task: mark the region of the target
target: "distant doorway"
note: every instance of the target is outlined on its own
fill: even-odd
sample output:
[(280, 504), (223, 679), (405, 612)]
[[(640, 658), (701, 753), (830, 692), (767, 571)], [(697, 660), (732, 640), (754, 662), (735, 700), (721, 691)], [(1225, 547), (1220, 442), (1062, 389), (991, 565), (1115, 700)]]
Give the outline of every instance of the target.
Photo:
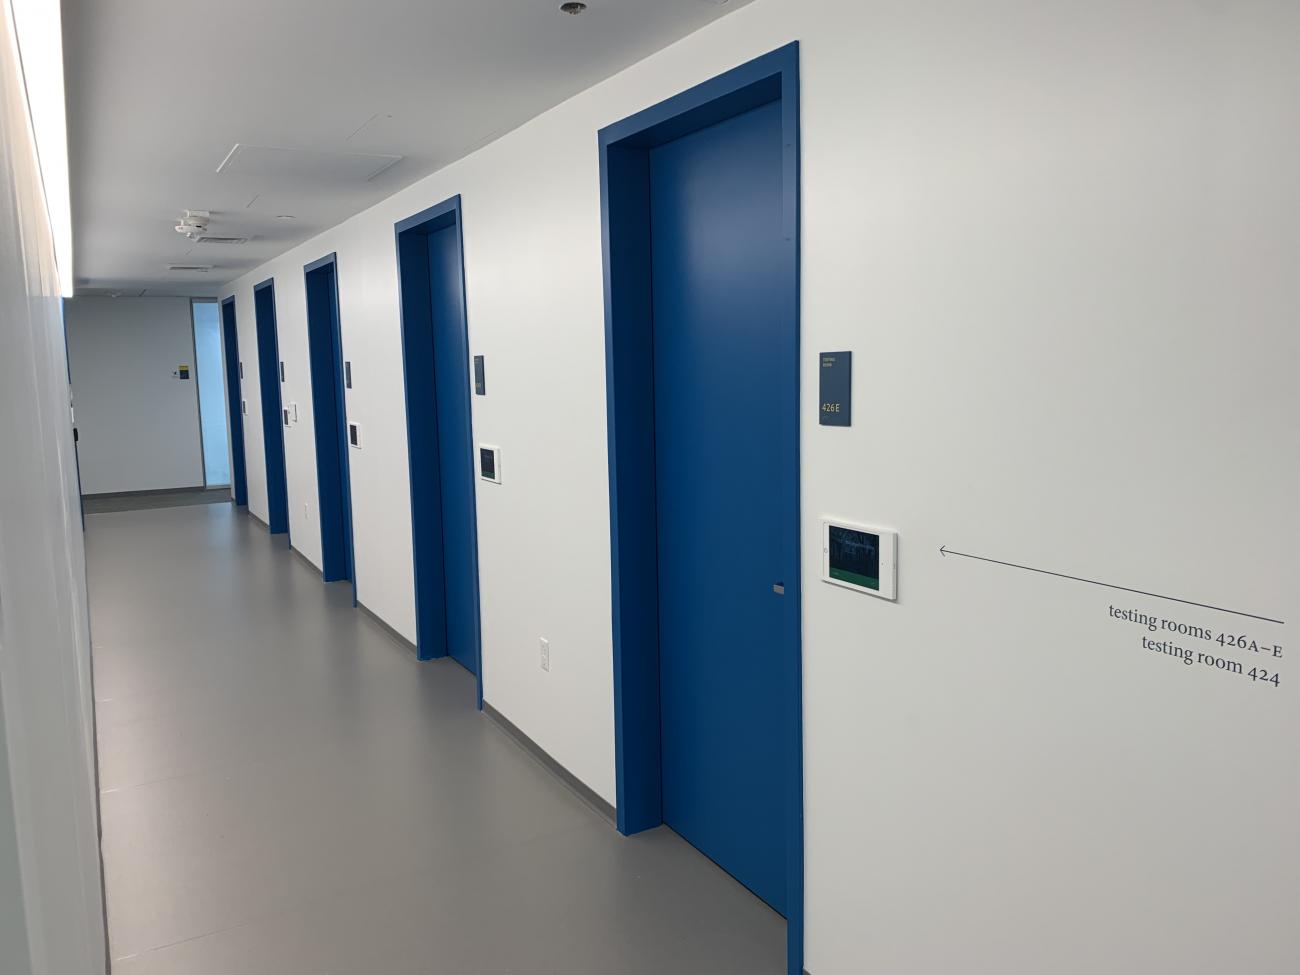
[(268, 528), (272, 534), (289, 532), (286, 465), (283, 433), (285, 422), (282, 405), (281, 386), (283, 379), (283, 364), (279, 359), (273, 278), (254, 287), (254, 304), (258, 350), (258, 363), (268, 502)]
[(231, 485), (234, 503), (239, 506), (247, 505), (247, 487), (243, 424), (244, 400), (242, 389), (243, 367), (240, 360), (235, 305), (235, 300), (232, 295), (221, 302), (227, 412), (229, 427)]
[(332, 254), (305, 266), (306, 301), (322, 553), (322, 573), (325, 581), (352, 580), (355, 590), (345, 389), (338, 297), (336, 259)]
[(191, 309), (205, 486), (209, 488), (230, 486), (231, 478), (226, 399), (223, 377), (222, 330), (219, 306), (215, 300), (196, 300), (191, 302)]

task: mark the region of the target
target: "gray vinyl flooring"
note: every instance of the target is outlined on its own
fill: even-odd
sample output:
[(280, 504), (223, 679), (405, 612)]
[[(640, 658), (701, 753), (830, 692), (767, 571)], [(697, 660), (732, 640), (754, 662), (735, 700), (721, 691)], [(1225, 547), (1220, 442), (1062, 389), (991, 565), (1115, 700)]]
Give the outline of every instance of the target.
[(96, 514), (86, 520), (110, 951), (115, 975), (584, 975), (764, 975), (784, 972), (784, 921), (679, 837), (664, 828), (626, 839), (474, 707), (474, 679), (450, 659), (423, 664), (351, 605), (350, 586), (329, 584), (251, 518), (227, 504)]
[(203, 504), (228, 503), (232, 498), (228, 487), (216, 488), (205, 488), (92, 495), (83, 496), (83, 506), (85, 514), (90, 514)]

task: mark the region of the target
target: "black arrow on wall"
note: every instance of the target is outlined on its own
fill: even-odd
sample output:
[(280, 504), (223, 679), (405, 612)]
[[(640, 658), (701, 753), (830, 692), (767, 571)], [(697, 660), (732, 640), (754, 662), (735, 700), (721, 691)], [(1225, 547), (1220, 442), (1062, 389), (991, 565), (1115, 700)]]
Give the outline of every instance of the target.
[(1048, 570), (999, 560), (957, 551), (941, 546), (939, 552), (942, 557), (955, 556), (1018, 569), (1127, 592), (1198, 607), (1277, 624), (1284, 625), (1284, 621), (1264, 616), (1166, 595), (1144, 591), (1100, 581)]

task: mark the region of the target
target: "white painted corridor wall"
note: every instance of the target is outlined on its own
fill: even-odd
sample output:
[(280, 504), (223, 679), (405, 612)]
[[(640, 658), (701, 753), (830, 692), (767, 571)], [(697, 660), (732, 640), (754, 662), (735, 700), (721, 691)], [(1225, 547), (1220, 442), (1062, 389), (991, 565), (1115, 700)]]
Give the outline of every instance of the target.
[[(336, 251), (344, 354), (354, 365), (347, 410), (366, 438), (351, 458), (358, 597), (387, 623), (414, 639), (409, 500), (393, 223), (457, 193), (462, 196), (471, 353), (487, 356), (488, 396), (472, 398), (475, 440), (501, 445), (509, 479), (478, 491), (485, 693), (488, 701), (606, 800), (615, 799), (598, 129), (794, 39), (802, 53), (802, 474), (808, 969), (815, 975), (862, 973), (1292, 973), (1300, 963), (1295, 817), (1300, 808), (1295, 664), (1277, 689), (1144, 651), (1137, 631), (1107, 614), (1111, 602), (1139, 605), (1201, 626), (1237, 628), (1230, 616), (939, 555), (942, 546), (1292, 620), (1300, 615), (1300, 572), (1289, 549), (1300, 530), (1300, 393), (1292, 376), (1300, 348), (1292, 317), (1300, 302), (1300, 193), (1291, 171), (1300, 149), (1294, 117), (1300, 8), (1281, 4), (1096, 3), (1081, 5), (756, 1), (234, 282), (249, 408), (246, 430), (251, 509), (266, 517), (251, 287), (274, 274), (286, 391), (301, 419), (286, 435), (293, 544), (319, 564), (302, 265)], [(819, 583), (819, 518), (828, 515), (887, 524), (900, 531), (899, 603), (887, 604)], [(817, 351), (856, 350), (855, 426), (845, 430), (817, 426)], [(537, 666), (538, 637), (551, 641), (551, 672)]]
[[(321, 564), (320, 532), (318, 515), (314, 436), (312, 426), (312, 397), (305, 317), (305, 287), (301, 263), (296, 274), (279, 272), (275, 276), (278, 352), (286, 366), (281, 391), (282, 409), (297, 404), (297, 421), (283, 427), (289, 516), (289, 533), (292, 546), (319, 568)], [(266, 477), (265, 435), (262, 428), (259, 353), (252, 284), (235, 292), (239, 355), (243, 365), (242, 387), (248, 410), (244, 427), (249, 509), (265, 522), (268, 516)], [(260, 283), (270, 275), (263, 275), (253, 283)]]
[(77, 495), (76, 454), (69, 408), (70, 391), (52, 210), (43, 182), (29, 113), (51, 90), (30, 87), (51, 77), (50, 60), (25, 77), (20, 57), (51, 54), (40, 42), (50, 35), (35, 29), (16, 35), (9, 0), (0, 0), (0, 971), (7, 975), (78, 975), (105, 972), (108, 965), (100, 857), (92, 679), (83, 536)]
[[(173, 297), (111, 297), (83, 296), (65, 301), (68, 352), (80, 438), (78, 445), (82, 491), (91, 494), (203, 487), (204, 475), (194, 342), (190, 299)], [(189, 366), (190, 378), (182, 380), (177, 374), (181, 365)]]

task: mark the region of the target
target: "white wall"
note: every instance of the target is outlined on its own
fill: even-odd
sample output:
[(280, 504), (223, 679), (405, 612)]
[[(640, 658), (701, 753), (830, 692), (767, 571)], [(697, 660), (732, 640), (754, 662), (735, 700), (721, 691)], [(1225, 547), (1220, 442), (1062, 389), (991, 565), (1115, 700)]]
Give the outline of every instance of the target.
[(18, 845), (17, 824), (5, 741), (6, 735), (3, 708), (3, 694), (0, 694), (0, 964), (5, 972), (26, 973), (30, 968), (30, 951), (27, 939), (27, 920), (24, 901)]
[[(348, 409), (366, 440), (351, 456), (360, 601), (413, 639), (409, 506), (393, 222), (457, 193), (463, 195), (470, 353), (487, 355), (489, 396), (473, 398), (475, 439), (501, 445), (509, 477), (478, 492), (485, 697), (605, 799), (614, 799), (604, 354), (596, 129), (792, 40), (802, 43), (803, 468), (807, 966), (812, 973), (1289, 973), (1300, 967), (1300, 869), (1297, 681), (1287, 648), (1278, 689), (1142, 649), (1140, 630), (1108, 615), (1113, 604), (1286, 646), (1288, 628), (938, 553), (953, 549), (1288, 620), (1300, 615), (1296, 504), (1300, 475), (1300, 332), (1300, 187), (1296, 180), (1299, 7), (1288, 3), (1097, 2), (1084, 4), (758, 0), (234, 283), (245, 359), (253, 348), (252, 284), (276, 276), (281, 350), (298, 403), (308, 403), (302, 264), (337, 251), (344, 350), (355, 371)], [(889, 524), (900, 530), (900, 602), (883, 603), (819, 583), (819, 518), (829, 515)], [(817, 351), (857, 350), (854, 427), (817, 426)], [(318, 546), (310, 426), (306, 414), (287, 440), (295, 545)], [(251, 505), (266, 515), (254, 396), (248, 438)], [(1184, 639), (1184, 645), (1272, 669), (1275, 661)], [(552, 640), (552, 672), (537, 668), (537, 637)]]
[[(190, 298), (135, 298), (77, 297), (67, 301), (65, 311), (78, 432), (82, 487), (84, 494), (92, 494), (203, 486), (204, 480)], [(190, 366), (190, 379), (180, 380), (175, 374), (181, 364)]]
[[(298, 263), (295, 274), (283, 258), (276, 263), (275, 292), (279, 354), (285, 365), (285, 378), (281, 389), (282, 407), (291, 409), (296, 402), (298, 420), (283, 428), (287, 484), (290, 544), (319, 568), (322, 561), (317, 501), (311, 383), (305, 312), (304, 260)], [(249, 510), (265, 522), (268, 517), (265, 445), (261, 416), (261, 394), (256, 322), (252, 287), (272, 275), (268, 273), (249, 280), (248, 287), (235, 290), (239, 350), (243, 368), (242, 390), (247, 404), (244, 431)], [(410, 559), (408, 538), (407, 564), (409, 577)], [(353, 491), (358, 477), (353, 473)], [(409, 493), (407, 514), (409, 531)]]
[(97, 791), (94, 776), (92, 702), (84, 559), (78, 503), (63, 331), (54, 249), (27, 119), (27, 103), (12, 38), (8, 6), (0, 2), (0, 459), (0, 728), (0, 971), (7, 975), (99, 975), (107, 966), (99, 860)]

